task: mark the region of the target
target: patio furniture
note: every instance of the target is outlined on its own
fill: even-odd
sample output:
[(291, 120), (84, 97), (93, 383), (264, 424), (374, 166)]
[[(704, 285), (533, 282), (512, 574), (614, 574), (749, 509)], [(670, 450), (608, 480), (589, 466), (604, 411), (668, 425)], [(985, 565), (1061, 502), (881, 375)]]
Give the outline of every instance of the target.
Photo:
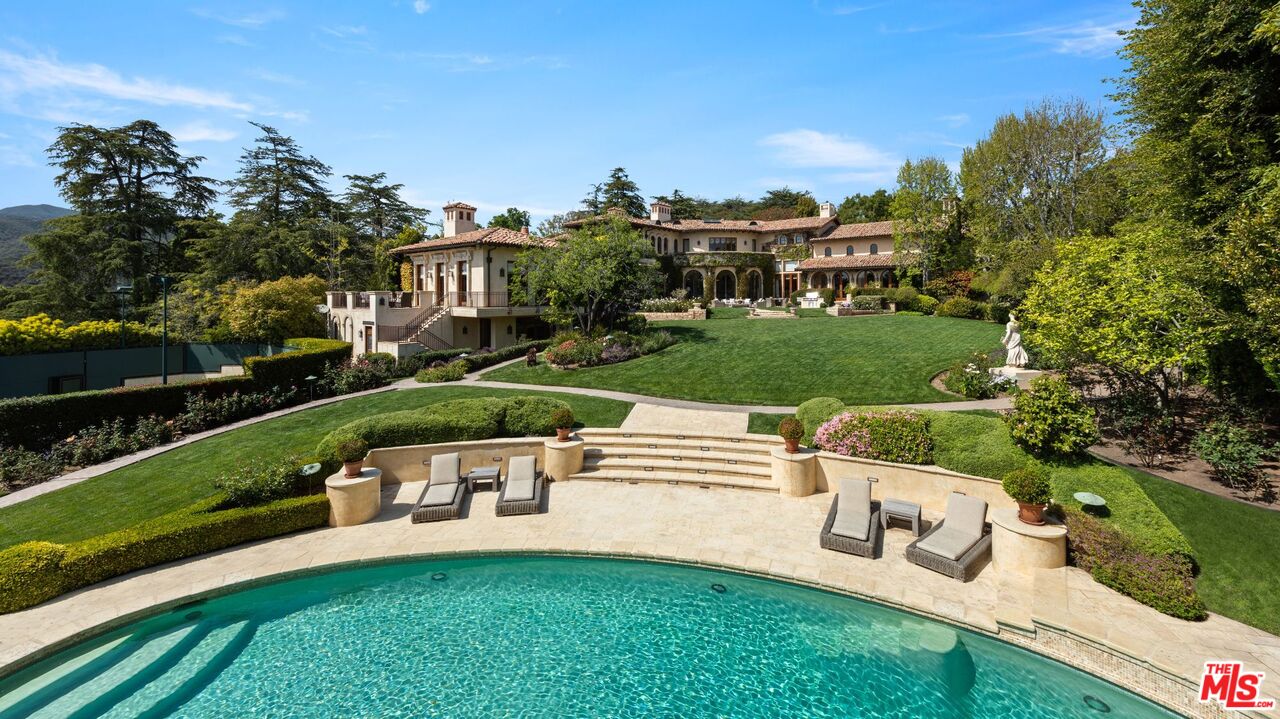
[(983, 500), (952, 491), (948, 499), (945, 518), (906, 548), (906, 556), (908, 561), (966, 582), (975, 576), (981, 562), (991, 552), (991, 527), (985, 520), (988, 504)]
[(819, 537), (821, 548), (871, 558), (875, 557), (876, 547), (883, 537), (883, 528), (879, 520), (880, 502), (871, 499), (871, 484), (869, 480), (841, 479), (839, 483), (839, 492), (833, 500)]
[(416, 523), (459, 518), (462, 500), (469, 485), (460, 475), (460, 459), (458, 453), (449, 453), (432, 457), (430, 477), (411, 513), (411, 522)]
[(474, 493), (476, 490), (476, 483), (487, 483), (491, 489), (496, 491), (498, 489), (500, 477), (500, 466), (488, 466), (472, 469), (466, 476), (468, 490)]
[(921, 525), (922, 510), (919, 504), (900, 499), (887, 498), (882, 504), (880, 517), (882, 528), (887, 529), (890, 520), (909, 522), (914, 536), (919, 537), (921, 533), (920, 529)]
[(536, 456), (520, 456), (509, 459), (506, 481), (502, 483), (502, 487), (495, 508), (495, 515), (500, 516), (507, 516), (523, 514), (533, 514), (539, 511), (546, 476), (536, 470)]

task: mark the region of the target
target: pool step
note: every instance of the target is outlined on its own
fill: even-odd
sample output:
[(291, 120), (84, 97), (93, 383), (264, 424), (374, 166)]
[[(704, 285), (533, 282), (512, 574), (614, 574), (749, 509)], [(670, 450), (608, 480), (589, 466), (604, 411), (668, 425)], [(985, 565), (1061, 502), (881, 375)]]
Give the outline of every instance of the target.
[(177, 664), (157, 678), (141, 687), (103, 716), (112, 719), (163, 717), (171, 716), (215, 679), (245, 648), (256, 632), (256, 623), (245, 620), (216, 627)]

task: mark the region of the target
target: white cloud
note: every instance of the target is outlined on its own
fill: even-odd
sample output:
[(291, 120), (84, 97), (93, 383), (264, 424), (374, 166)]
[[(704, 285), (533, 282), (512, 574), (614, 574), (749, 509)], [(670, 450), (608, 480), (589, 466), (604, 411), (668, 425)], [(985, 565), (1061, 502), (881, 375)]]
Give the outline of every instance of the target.
[(233, 33), (221, 35), (216, 38), (217, 42), (224, 44), (230, 44), (245, 47), (250, 47), (254, 45), (241, 35)]
[(832, 14), (841, 16), (846, 15), (852, 15), (883, 6), (884, 2), (879, 4), (865, 5), (853, 5), (837, 6), (832, 9)]
[(233, 110), (243, 112), (253, 112), (254, 106), (236, 99), (228, 93), (175, 84), (138, 77), (126, 78), (102, 65), (64, 63), (51, 56), (22, 56), (0, 50), (0, 99), (13, 99), (20, 95), (64, 91), (83, 92), (115, 99), (141, 102), (157, 105), (176, 105)]
[[(35, 167), (36, 163), (32, 157), (15, 146), (11, 145), (0, 145), (0, 165), (30, 167)], [(8, 137), (1, 134), (0, 137)]]
[(204, 8), (195, 8), (190, 11), (199, 17), (228, 25), (250, 29), (258, 29), (270, 23), (285, 17), (285, 13), (277, 9), (266, 10), (238, 15), (226, 14)]
[(324, 26), (320, 27), (321, 31), (338, 38), (344, 38), (354, 36), (363, 36), (368, 34), (368, 28), (365, 26), (339, 25), (337, 26)]
[(304, 84), (302, 80), (287, 74), (276, 72), (262, 68), (253, 68), (246, 71), (246, 74), (250, 77), (267, 82), (284, 85), (300, 85)]
[(1103, 57), (1110, 56), (1123, 45), (1124, 41), (1119, 32), (1133, 27), (1134, 19), (1126, 19), (1120, 21), (1098, 22), (1091, 20), (1086, 20), (1071, 24), (1047, 26), (1014, 32), (988, 35), (983, 37), (992, 38), (1023, 38), (1049, 46), (1052, 52), (1087, 57)]
[(957, 113), (939, 116), (937, 119), (942, 122), (953, 128), (957, 128), (969, 123), (971, 118), (967, 113)]
[(846, 168), (863, 171), (880, 171), (898, 166), (897, 158), (864, 142), (832, 133), (825, 133), (810, 129), (796, 129), (767, 136), (760, 141), (761, 146), (774, 148), (778, 160), (785, 164), (798, 167)]
[(418, 14), (424, 14), (431, 9), (430, 3), (425, 0), (414, 0), (413, 7), (414, 12)]
[(227, 129), (213, 127), (202, 121), (194, 121), (174, 128), (171, 132), (175, 140), (182, 143), (197, 142), (224, 142), (232, 140), (237, 136), (235, 132)]

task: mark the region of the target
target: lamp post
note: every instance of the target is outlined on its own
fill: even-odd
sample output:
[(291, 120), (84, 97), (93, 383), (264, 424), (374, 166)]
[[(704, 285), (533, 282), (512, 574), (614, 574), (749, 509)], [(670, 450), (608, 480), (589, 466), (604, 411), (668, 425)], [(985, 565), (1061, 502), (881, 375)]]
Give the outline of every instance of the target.
[(161, 274), (151, 275), (152, 280), (159, 283), (162, 288), (163, 297), (162, 326), (162, 362), (161, 366), (162, 372), (162, 384), (167, 384), (167, 298), (168, 290), (173, 281), (173, 277)]
[(114, 291), (119, 300), (120, 306), (120, 348), (125, 350), (125, 321), (126, 305), (129, 296), (133, 290), (132, 285), (118, 285)]
[(309, 375), (303, 379), (308, 383), (309, 389), (309, 397), (310, 401), (314, 402), (314, 393), (315, 383), (318, 379), (318, 377), (314, 375)]

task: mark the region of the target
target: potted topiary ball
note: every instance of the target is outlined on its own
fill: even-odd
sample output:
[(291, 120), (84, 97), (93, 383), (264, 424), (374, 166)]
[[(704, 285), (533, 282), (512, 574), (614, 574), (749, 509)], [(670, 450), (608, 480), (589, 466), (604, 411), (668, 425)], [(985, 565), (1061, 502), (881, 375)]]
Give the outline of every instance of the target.
[(785, 450), (789, 453), (796, 453), (799, 449), (799, 441), (804, 435), (804, 429), (803, 425), (797, 418), (789, 416), (781, 420), (778, 427), (778, 435), (783, 438), (785, 443)]
[(558, 441), (565, 442), (570, 440), (570, 436), (575, 420), (573, 413), (569, 408), (557, 408), (551, 412), (551, 419), (556, 431)]
[(1052, 496), (1052, 489), (1046, 472), (1038, 467), (1028, 467), (1007, 472), (1002, 479), (1002, 486), (1005, 492), (1019, 504), (1018, 519), (1024, 523), (1041, 526), (1045, 523), (1044, 512)]
[(338, 444), (337, 449), (338, 458), (343, 462), (345, 478), (355, 478), (361, 475), (363, 462), (369, 450), (368, 444), (365, 440), (357, 438), (344, 441)]

